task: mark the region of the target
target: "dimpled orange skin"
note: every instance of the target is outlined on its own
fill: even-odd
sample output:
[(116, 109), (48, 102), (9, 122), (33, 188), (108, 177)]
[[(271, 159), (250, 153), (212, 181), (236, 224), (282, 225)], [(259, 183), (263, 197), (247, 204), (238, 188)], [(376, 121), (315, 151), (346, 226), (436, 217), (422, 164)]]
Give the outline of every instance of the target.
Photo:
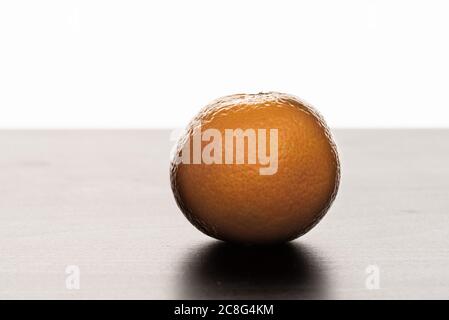
[[(339, 185), (340, 169), (337, 151), (329, 130), (321, 116), (311, 106), (291, 95), (273, 92), (254, 94), (237, 94), (217, 99), (203, 109), (190, 123), (185, 134), (179, 141), (170, 171), (171, 185), (177, 204), (189, 221), (201, 231), (214, 238), (234, 243), (249, 244), (274, 244), (292, 240), (308, 232), (325, 215), (335, 198)], [(224, 138), (224, 129), (270, 129), (278, 129), (278, 169), (274, 175), (259, 175), (259, 168), (264, 167), (258, 164), (247, 164), (245, 153), (245, 164), (185, 164), (180, 161), (181, 151), (188, 138), (192, 141), (193, 129), (199, 126), (204, 130), (210, 128), (219, 129)]]

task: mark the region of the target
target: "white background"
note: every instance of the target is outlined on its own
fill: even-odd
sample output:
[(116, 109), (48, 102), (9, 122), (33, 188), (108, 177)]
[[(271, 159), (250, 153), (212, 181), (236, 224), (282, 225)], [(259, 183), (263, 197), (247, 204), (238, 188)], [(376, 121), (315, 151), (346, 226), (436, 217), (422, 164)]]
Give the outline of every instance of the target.
[(249, 1), (239, 0), (215, 1), (208, 0), (170, 1), (39, 1), (1, 0), (0, 5), (0, 128), (104, 128), (183, 127), (199, 109), (211, 100), (226, 94), (275, 90), (295, 94), (315, 105), (333, 127), (440, 127), (449, 125), (449, 1), (316, 1)]

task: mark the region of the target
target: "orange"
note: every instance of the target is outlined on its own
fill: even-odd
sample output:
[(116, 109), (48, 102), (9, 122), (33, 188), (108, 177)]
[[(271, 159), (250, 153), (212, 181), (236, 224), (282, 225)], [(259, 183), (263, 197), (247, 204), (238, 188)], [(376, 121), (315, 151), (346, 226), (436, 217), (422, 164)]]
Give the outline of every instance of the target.
[[(294, 96), (282, 93), (270, 92), (255, 94), (236, 94), (217, 99), (201, 110), (189, 125), (183, 137), (179, 141), (170, 169), (171, 185), (177, 204), (188, 220), (202, 232), (212, 237), (233, 243), (254, 244), (273, 244), (292, 240), (304, 234), (317, 224), (329, 209), (336, 195), (339, 186), (340, 168), (336, 147), (329, 130), (322, 117), (311, 106)], [(273, 170), (267, 174), (262, 174), (261, 168), (269, 168), (266, 160), (253, 154), (255, 145), (250, 146), (255, 137), (257, 151), (266, 150), (266, 155), (275, 155), (270, 164)], [(226, 136), (226, 131), (237, 133), (238, 128), (247, 133), (239, 145), (237, 135)], [(216, 159), (213, 163), (197, 154), (198, 150)], [(204, 132), (221, 133), (221, 144), (218, 136), (204, 136)], [(238, 152), (245, 157), (237, 164)], [(265, 141), (256, 139), (263, 136), (264, 130), (259, 129), (265, 129)], [(214, 149), (206, 145), (217, 142)], [(226, 151), (230, 155), (226, 163)]]

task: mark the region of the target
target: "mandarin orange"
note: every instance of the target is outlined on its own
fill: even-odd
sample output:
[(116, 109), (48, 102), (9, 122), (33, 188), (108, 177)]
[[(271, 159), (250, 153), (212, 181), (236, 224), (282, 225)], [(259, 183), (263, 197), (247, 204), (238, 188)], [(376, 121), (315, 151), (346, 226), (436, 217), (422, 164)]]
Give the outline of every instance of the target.
[(188, 126), (186, 132), (179, 140), (170, 171), (171, 185), (177, 204), (188, 220), (202, 232), (212, 237), (233, 243), (254, 244), (271, 244), (289, 241), (303, 235), (316, 225), (329, 209), (336, 195), (339, 186), (340, 168), (336, 146), (322, 116), (308, 104), (292, 95), (274, 92), (254, 94), (236, 94), (217, 99), (201, 110)]

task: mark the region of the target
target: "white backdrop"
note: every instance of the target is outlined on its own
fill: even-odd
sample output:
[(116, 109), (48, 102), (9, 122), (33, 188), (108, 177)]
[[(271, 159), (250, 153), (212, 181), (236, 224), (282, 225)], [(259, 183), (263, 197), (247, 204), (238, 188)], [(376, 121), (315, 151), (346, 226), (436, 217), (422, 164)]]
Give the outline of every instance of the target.
[(233, 93), (276, 90), (296, 94), (316, 106), (333, 127), (426, 127), (449, 126), (449, 1), (369, 1), (365, 0), (343, 1), (249, 1), (239, 0), (215, 1), (208, 0), (170, 1), (65, 1), (5, 0), (0, 2), (0, 128), (183, 127), (201, 107), (214, 98)]

